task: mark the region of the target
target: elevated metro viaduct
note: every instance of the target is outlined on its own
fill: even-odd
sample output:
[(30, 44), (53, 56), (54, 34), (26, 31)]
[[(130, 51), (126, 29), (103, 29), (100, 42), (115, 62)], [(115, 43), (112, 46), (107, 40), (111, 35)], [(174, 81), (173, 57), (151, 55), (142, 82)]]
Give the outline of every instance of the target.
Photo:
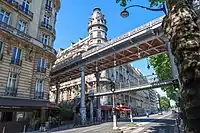
[[(99, 72), (103, 70), (121, 65), (127, 63), (154, 55), (159, 54), (164, 52), (168, 49), (169, 56), (171, 57), (172, 64), (174, 64), (172, 55), (171, 54), (169, 44), (163, 33), (161, 25), (162, 25), (164, 15), (158, 18), (135, 29), (107, 42), (100, 45), (73, 58), (69, 58), (55, 65), (52, 70), (51, 75), (51, 84), (52, 86), (56, 84), (72, 80), (81, 77), (81, 106), (80, 110), (82, 123), (84, 124), (86, 120), (85, 95), (85, 75), (87, 75), (95, 73), (97, 81), (97, 92), (99, 92), (98, 82), (99, 76)], [(100, 120), (101, 114), (101, 110), (98, 105), (98, 117)], [(94, 109), (91, 104), (91, 117)], [(175, 69), (173, 69), (173, 73), (175, 73)], [(57, 86), (57, 90), (59, 89)], [(145, 89), (147, 88), (142, 88)]]

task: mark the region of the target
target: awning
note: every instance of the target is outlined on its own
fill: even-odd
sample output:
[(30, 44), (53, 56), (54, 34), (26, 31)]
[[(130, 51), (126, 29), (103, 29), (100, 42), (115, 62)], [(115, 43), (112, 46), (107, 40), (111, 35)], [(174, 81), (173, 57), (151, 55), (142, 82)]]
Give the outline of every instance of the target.
[(11, 98), (2, 98), (1, 96), (0, 101), (0, 109), (12, 109), (10, 108), (15, 109), (55, 109), (59, 107), (55, 106), (57, 105), (49, 101), (45, 100), (41, 100), (27, 99)]
[[(132, 110), (128, 107), (126, 106), (125, 106), (116, 106), (116, 110), (128, 112)], [(103, 110), (109, 110), (113, 108), (113, 105), (102, 105), (101, 108)]]
[(117, 106), (116, 109), (120, 111), (123, 111), (128, 112), (132, 110), (128, 107), (126, 106), (125, 106)]
[(111, 110), (113, 107), (113, 105), (102, 105), (101, 108), (103, 110)]

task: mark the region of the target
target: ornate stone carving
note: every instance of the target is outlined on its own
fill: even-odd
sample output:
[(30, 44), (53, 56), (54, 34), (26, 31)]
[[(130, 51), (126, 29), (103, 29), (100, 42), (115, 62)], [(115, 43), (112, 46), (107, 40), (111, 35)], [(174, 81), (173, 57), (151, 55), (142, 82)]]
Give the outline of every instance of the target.
[(31, 62), (32, 62), (33, 58), (33, 46), (26, 45), (24, 46), (25, 52), (25, 60)]

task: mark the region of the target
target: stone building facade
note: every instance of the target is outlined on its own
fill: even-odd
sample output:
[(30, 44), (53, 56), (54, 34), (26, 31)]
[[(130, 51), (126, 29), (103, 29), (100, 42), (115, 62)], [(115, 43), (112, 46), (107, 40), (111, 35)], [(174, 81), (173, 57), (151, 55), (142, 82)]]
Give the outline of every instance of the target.
[(38, 113), (40, 115), (37, 117), (45, 117), (45, 110), (49, 108), (55, 105), (49, 102), (49, 83), (50, 79), (49, 76), (52, 65), (56, 59), (56, 52), (53, 46), (54, 41), (56, 37), (55, 25), (56, 21), (56, 16), (58, 11), (60, 7), (60, 0), (0, 0), (0, 71), (0, 132), (1, 130), (1, 124), (4, 122), (17, 122), (25, 120), (30, 119), (33, 111)]

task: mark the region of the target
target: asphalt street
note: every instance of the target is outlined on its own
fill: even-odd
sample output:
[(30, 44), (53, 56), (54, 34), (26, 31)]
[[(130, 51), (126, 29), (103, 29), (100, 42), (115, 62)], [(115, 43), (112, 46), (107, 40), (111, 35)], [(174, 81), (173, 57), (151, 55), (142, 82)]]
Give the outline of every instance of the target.
[[(144, 117), (135, 117), (134, 120), (134, 124), (135, 122), (138, 126), (137, 128), (133, 129), (129, 129), (128, 130), (127, 125), (130, 124), (130, 120), (126, 120), (118, 122), (118, 127), (122, 129), (124, 132), (125, 133), (174, 133), (175, 119), (175, 118), (171, 113), (167, 113), (163, 115), (155, 115), (148, 117), (150, 118)], [(85, 127), (77, 128), (70, 129), (62, 131), (54, 132), (55, 133), (109, 133), (112, 129), (112, 122), (106, 122), (108, 123), (104, 123), (97, 125)]]
[(147, 122), (146, 124), (142, 123), (140, 123), (141, 125), (137, 128), (132, 131), (131, 132), (130, 130), (124, 133), (177, 133), (177, 131), (175, 127), (175, 119), (176, 119), (174, 114), (170, 114), (172, 115), (168, 115), (160, 118), (154, 119), (145, 119), (139, 120), (138, 118), (138, 121), (143, 121)]

